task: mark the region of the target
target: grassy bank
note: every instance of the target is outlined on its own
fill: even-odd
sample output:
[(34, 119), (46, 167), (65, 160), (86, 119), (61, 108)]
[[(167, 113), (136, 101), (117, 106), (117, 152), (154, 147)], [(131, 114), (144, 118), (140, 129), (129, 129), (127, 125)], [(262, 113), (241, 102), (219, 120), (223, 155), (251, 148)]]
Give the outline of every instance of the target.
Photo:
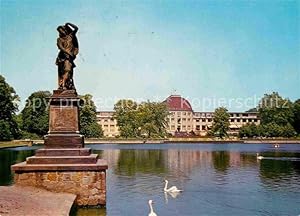
[(26, 146), (31, 146), (37, 142), (39, 140), (14, 140), (12, 141), (0, 141), (0, 149), (3, 148), (17, 147)]

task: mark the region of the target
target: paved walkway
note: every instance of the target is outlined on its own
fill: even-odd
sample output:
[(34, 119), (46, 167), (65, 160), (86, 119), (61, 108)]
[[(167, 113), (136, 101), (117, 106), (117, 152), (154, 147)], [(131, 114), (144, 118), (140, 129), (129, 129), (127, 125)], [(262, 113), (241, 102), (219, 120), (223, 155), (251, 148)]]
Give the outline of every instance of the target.
[(66, 193), (55, 193), (47, 191), (42, 189), (30, 187), (14, 186), (0, 186), (0, 216), (8, 215), (21, 216), (54, 216), (65, 216), (69, 215), (70, 210), (74, 201), (76, 197), (75, 195)]

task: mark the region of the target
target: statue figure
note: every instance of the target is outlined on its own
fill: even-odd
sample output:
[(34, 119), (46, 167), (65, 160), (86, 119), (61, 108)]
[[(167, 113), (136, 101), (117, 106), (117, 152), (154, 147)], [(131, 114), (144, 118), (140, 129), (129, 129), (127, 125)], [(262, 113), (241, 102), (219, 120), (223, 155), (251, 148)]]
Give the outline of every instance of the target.
[(74, 61), (79, 50), (78, 41), (76, 35), (78, 28), (76, 25), (69, 23), (64, 24), (66, 25), (58, 26), (57, 31), (59, 32), (59, 36), (57, 40), (57, 46), (60, 50), (56, 59), (56, 64), (58, 67), (58, 89), (65, 90), (75, 90), (75, 88), (73, 78), (73, 68), (76, 67), (74, 63)]

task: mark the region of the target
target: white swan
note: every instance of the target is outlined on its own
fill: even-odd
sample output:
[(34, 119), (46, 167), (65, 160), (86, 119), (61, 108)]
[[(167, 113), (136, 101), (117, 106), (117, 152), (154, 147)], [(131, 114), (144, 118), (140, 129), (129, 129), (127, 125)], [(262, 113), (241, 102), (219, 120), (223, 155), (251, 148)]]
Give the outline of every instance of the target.
[(264, 158), (263, 156), (259, 156), (259, 153), (256, 153), (257, 159), (260, 160)]
[(168, 182), (168, 180), (165, 180), (165, 183), (164, 192), (175, 193), (181, 192), (184, 190), (180, 190), (175, 186), (173, 186), (169, 188), (167, 188)]
[(152, 203), (154, 202), (151, 200), (148, 201), (150, 209), (150, 214), (149, 212), (148, 216), (157, 216), (157, 215), (153, 210)]

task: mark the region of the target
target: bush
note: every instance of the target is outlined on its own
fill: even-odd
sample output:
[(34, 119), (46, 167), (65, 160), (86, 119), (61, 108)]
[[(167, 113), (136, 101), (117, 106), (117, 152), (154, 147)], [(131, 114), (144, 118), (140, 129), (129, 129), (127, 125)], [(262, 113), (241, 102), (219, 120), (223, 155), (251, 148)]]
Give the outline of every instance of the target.
[(21, 131), (21, 139), (42, 139), (42, 137), (34, 133), (32, 133), (25, 131)]

